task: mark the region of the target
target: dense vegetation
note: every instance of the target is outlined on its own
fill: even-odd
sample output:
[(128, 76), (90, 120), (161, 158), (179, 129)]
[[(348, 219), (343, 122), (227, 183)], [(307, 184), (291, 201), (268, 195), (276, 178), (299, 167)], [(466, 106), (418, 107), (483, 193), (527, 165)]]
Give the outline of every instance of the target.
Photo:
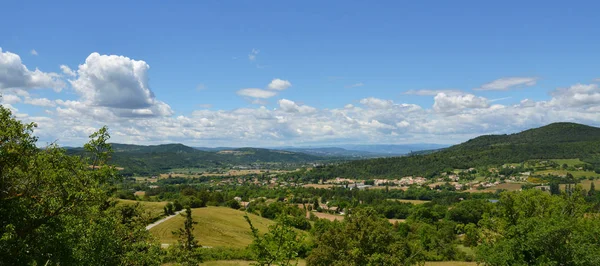
[(580, 158), (584, 161), (594, 164), (596, 168), (600, 169), (599, 159), (600, 155), (600, 128), (571, 123), (555, 123), (540, 128), (528, 130), (520, 133), (509, 135), (496, 135), (482, 136), (437, 152), (429, 154), (353, 161), (337, 165), (332, 165), (316, 169), (312, 175), (326, 178), (345, 177), (355, 178), (366, 177), (383, 177), (394, 178), (413, 175), (431, 177), (453, 169), (465, 169), (473, 167), (499, 166), (506, 163), (518, 163), (533, 159), (557, 159)]

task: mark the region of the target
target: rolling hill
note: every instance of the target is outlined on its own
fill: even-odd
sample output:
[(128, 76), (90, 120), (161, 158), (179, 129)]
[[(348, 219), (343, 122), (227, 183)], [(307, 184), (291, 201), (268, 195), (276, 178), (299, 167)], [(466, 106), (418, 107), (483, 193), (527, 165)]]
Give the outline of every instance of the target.
[(533, 159), (560, 159), (579, 158), (600, 168), (600, 128), (572, 123), (555, 123), (546, 126), (508, 135), (487, 135), (478, 137), (463, 143), (429, 154), (353, 161), (337, 165), (317, 169), (311, 174), (331, 179), (338, 176), (351, 177), (396, 177), (412, 175), (433, 176), (443, 171), (482, 166), (501, 165), (507, 163), (517, 163)]
[[(111, 159), (112, 164), (125, 169), (120, 172), (124, 175), (153, 175), (165, 172), (175, 168), (200, 168), (221, 167), (241, 165), (246, 165), (258, 163), (304, 163), (315, 162), (325, 160), (323, 157), (295, 152), (252, 148), (241, 148), (225, 150), (211, 151), (204, 151), (181, 144), (169, 144), (145, 146), (141, 145), (121, 144), (113, 143), (112, 146), (114, 152)], [(84, 155), (85, 151), (81, 148), (74, 148), (66, 150), (71, 154), (80, 155)]]
[[(208, 207), (202, 208), (192, 209), (192, 217), (198, 224), (194, 226), (194, 234), (201, 245), (213, 247), (224, 247), (243, 248), (250, 244), (253, 240), (249, 226), (244, 218), (245, 212), (225, 207)], [(184, 217), (177, 216), (162, 223), (152, 228), (150, 232), (159, 239), (161, 243), (170, 244), (176, 243), (177, 237), (171, 233), (183, 227), (184, 222)], [(268, 226), (274, 224), (274, 221), (252, 214), (248, 214), (253, 224), (263, 233), (268, 230)]]

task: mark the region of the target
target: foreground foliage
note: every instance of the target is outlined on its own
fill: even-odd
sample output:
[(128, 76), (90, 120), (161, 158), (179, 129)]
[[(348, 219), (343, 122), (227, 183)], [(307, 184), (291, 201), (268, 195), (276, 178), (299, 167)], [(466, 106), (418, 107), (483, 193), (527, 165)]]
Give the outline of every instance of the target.
[(110, 154), (110, 147), (106, 142), (110, 137), (105, 127), (91, 135), (91, 140), (85, 147), (88, 155), (84, 158), (65, 155), (65, 151), (53, 144), (41, 150), (35, 146), (37, 139), (32, 134), (35, 124), (24, 124), (14, 118), (9, 110), (0, 106), (0, 218), (0, 265), (145, 265), (160, 265), (160, 248), (152, 239), (144, 227), (147, 221), (138, 206), (129, 206), (117, 207), (109, 200), (111, 183), (116, 180), (115, 170), (106, 164)]
[(491, 212), (485, 214), (480, 223), (482, 227), (482, 244), (477, 248), (479, 259), (487, 265), (600, 265), (600, 218), (595, 214), (585, 214), (588, 210), (581, 190), (574, 192), (570, 195), (552, 196), (537, 190), (530, 190), (519, 193), (504, 193), (495, 207)]

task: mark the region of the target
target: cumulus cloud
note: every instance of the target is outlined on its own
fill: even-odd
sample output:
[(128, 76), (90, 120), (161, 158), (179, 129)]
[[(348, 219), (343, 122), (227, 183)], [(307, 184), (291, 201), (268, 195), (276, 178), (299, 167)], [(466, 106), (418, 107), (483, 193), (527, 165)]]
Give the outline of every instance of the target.
[(22, 62), (20, 56), (16, 54), (6, 51), (4, 53), (0, 47), (0, 89), (22, 89), (45, 88), (51, 88), (58, 92), (65, 87), (65, 83), (60, 79), (60, 75), (52, 72), (43, 72), (36, 68), (34, 71), (30, 71)]
[(535, 85), (538, 79), (537, 77), (508, 77), (504, 78), (501, 78), (485, 84), (478, 88), (473, 89), (479, 91), (487, 91), (494, 90), (503, 91), (518, 87), (531, 86)]
[(55, 102), (50, 100), (46, 98), (31, 98), (27, 97), (24, 101), (25, 104), (44, 107), (54, 107), (56, 106)]
[(6, 94), (4, 95), (0, 95), (0, 102), (6, 104), (13, 104), (21, 102), (21, 98), (19, 96), (11, 94)]
[(37, 56), (38, 54), (38, 52), (34, 49), (33, 48), (30, 52), (31, 55)]
[(77, 75), (75, 71), (72, 70), (72, 69), (65, 65), (60, 65), (60, 68), (63, 73), (69, 76), (74, 77)]
[(360, 100), (360, 103), (366, 106), (373, 108), (381, 109), (388, 108), (394, 105), (393, 101), (380, 99), (379, 98), (369, 97), (370, 98), (365, 98)]
[(277, 93), (272, 91), (255, 88), (245, 88), (247, 89), (242, 89), (237, 91), (237, 94), (241, 96), (249, 97), (254, 98), (259, 98), (263, 99), (270, 98), (276, 95)]
[(292, 85), (289, 81), (276, 78), (277, 79), (273, 79), (268, 86), (268, 89), (281, 91), (286, 89), (292, 86)]
[(434, 103), (433, 108), (436, 112), (443, 113), (455, 113), (459, 112), (464, 109), (471, 108), (487, 108), (489, 105), (489, 101), (485, 98), (476, 96), (472, 94), (456, 95), (450, 95), (443, 93), (438, 93), (434, 98)]
[(139, 60), (134, 60), (127, 57), (114, 55), (101, 55), (97, 53), (92, 53), (86, 59), (84, 64), (80, 65), (77, 72), (78, 76), (76, 80), (70, 80), (71, 85), (76, 92), (81, 96), (84, 103), (88, 105), (101, 107), (112, 108), (115, 114), (127, 116), (168, 116), (173, 114), (171, 108), (163, 102), (156, 100), (153, 92), (149, 87), (147, 73), (149, 66), (146, 62)]
[(285, 112), (292, 113), (312, 113), (316, 111), (317, 110), (313, 107), (308, 106), (304, 105), (301, 106), (297, 104), (293, 101), (285, 99), (282, 99), (278, 101), (281, 110)]
[(553, 97), (551, 103), (559, 107), (572, 107), (587, 106), (591, 105), (600, 104), (600, 87), (596, 84), (576, 84), (572, 86), (567, 88), (560, 88), (550, 92)]

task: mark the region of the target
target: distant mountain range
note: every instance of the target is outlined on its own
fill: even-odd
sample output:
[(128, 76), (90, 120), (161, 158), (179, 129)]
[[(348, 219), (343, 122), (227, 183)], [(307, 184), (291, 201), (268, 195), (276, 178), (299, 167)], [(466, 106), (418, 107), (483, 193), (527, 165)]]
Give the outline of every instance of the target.
[[(416, 152), (437, 150), (448, 147), (448, 145), (432, 144), (378, 144), (370, 145), (348, 144), (347, 145), (327, 146), (316, 146), (302, 147), (290, 146), (270, 147), (271, 150), (280, 150), (296, 152), (309, 154), (317, 156), (332, 157), (366, 158), (400, 156)], [(205, 151), (217, 151), (235, 149), (231, 147), (217, 147), (213, 148), (203, 147), (194, 147), (197, 149)]]
[[(113, 152), (111, 164), (125, 168), (120, 172), (125, 175), (152, 175), (167, 172), (171, 169), (180, 168), (207, 168), (218, 167), (245, 166), (253, 164), (274, 163), (295, 164), (299, 163), (320, 162), (327, 158), (308, 154), (277, 150), (250, 148), (224, 149), (212, 151), (205, 151), (179, 144), (149, 145), (151, 146), (112, 143)], [(81, 155), (85, 154), (83, 148), (66, 149), (69, 154)]]
[(578, 158), (600, 169), (600, 128), (572, 123), (554, 123), (543, 127), (527, 130), (519, 133), (506, 135), (487, 135), (478, 137), (463, 143), (446, 148), (430, 154), (421, 154), (399, 157), (362, 160), (356, 160), (333, 166), (317, 169), (313, 175), (332, 178), (341, 176), (346, 177), (393, 177), (413, 175), (433, 176), (447, 170), (484, 166), (497, 166), (507, 163), (518, 163), (533, 159), (561, 159)]
[[(282, 164), (300, 164), (349, 160), (356, 159), (397, 156), (419, 149), (436, 148), (441, 146), (430, 144), (404, 145), (348, 145), (357, 149), (348, 149), (337, 147), (280, 147), (268, 149), (258, 148), (242, 148), (220, 147), (213, 148), (199, 147), (190, 147), (182, 144), (140, 145), (112, 143), (113, 152), (112, 163), (125, 169), (120, 172), (125, 175), (152, 175), (167, 172), (171, 169), (182, 168), (215, 168), (275, 163)], [(82, 155), (86, 152), (82, 148), (66, 148), (70, 154)]]

